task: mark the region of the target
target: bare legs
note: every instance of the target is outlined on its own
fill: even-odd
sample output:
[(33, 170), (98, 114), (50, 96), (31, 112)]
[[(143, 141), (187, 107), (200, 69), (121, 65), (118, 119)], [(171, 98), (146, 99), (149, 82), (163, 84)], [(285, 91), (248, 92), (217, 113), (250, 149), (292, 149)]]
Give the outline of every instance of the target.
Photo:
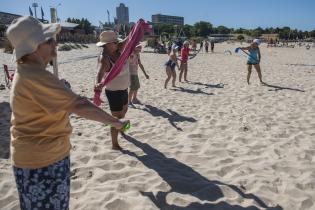
[[(255, 64), (254, 66), (257, 72), (260, 82), (261, 83), (263, 84), (261, 71), (260, 66), (259, 64)], [(250, 78), (252, 70), (252, 65), (248, 65), (248, 69), (247, 80), (248, 86), (250, 83)]]
[(247, 80), (248, 86), (250, 83), (250, 81), (249, 83), (252, 69), (252, 65), (248, 65), (248, 69)]
[(175, 69), (173, 70), (168, 66), (167, 65), (166, 70), (167, 78), (166, 78), (164, 86), (165, 90), (167, 87), (167, 85), (169, 81), (171, 78), (172, 76), (172, 86), (175, 87), (176, 87), (175, 84), (176, 78), (176, 74)]
[(130, 90), (128, 96), (128, 104), (135, 103), (140, 103), (140, 102), (137, 98), (137, 94), (138, 90)]
[(257, 72), (260, 82), (261, 83), (263, 84), (261, 71), (260, 66), (261, 65), (258, 64), (254, 65), (254, 66)]
[[(120, 150), (122, 149), (119, 144), (118, 141), (118, 133), (120, 132), (113, 127), (111, 127), (111, 133), (112, 145), (112, 149), (115, 150)], [(120, 119), (124, 118), (127, 111), (128, 107), (127, 105), (124, 105), (122, 111), (112, 111), (112, 116), (117, 117), (119, 119)]]
[(187, 79), (187, 73), (188, 67), (187, 63), (181, 63), (180, 67), (179, 82), (181, 82), (183, 73), (184, 73), (184, 79), (187, 83), (188, 80)]

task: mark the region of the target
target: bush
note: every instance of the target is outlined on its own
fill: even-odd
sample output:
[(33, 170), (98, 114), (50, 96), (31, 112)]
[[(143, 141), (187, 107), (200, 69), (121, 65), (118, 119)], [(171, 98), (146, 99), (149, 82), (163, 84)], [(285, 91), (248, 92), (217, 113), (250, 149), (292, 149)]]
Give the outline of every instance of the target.
[(77, 48), (78, 49), (82, 49), (82, 48), (79, 44), (75, 43), (74, 44)]
[(70, 51), (72, 49), (71, 46), (70, 46), (66, 44), (63, 45), (58, 48), (58, 51)]
[(245, 39), (246, 38), (242, 35), (238, 35), (237, 38), (237, 39), (241, 41)]

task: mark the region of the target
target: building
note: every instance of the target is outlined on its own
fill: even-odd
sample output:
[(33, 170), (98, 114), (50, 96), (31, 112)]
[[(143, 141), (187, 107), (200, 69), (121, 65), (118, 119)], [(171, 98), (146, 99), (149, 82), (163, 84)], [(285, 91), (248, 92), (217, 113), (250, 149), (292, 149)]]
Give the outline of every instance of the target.
[(219, 42), (223, 42), (229, 40), (233, 38), (233, 35), (229, 34), (210, 34), (208, 37), (208, 38), (210, 41)]
[(10, 13), (0, 12), (0, 25), (9, 26), (14, 19), (21, 17), (21, 15), (12, 14)]
[(154, 14), (156, 15), (152, 15), (152, 23), (155, 24), (165, 24), (176, 25), (180, 25), (180, 26), (184, 25), (184, 17), (174, 16), (158, 14)]
[(277, 40), (279, 40), (279, 34), (262, 34), (260, 38), (264, 41), (269, 42), (267, 43), (272, 42), (273, 42)]
[(116, 19), (118, 24), (129, 24), (129, 11), (128, 7), (127, 7), (122, 3), (120, 3), (119, 7), (116, 7), (116, 17), (117, 17)]

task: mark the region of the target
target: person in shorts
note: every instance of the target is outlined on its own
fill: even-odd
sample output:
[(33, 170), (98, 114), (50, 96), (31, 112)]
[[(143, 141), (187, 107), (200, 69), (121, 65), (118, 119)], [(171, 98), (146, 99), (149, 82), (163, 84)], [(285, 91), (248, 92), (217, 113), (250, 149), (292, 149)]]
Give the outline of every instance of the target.
[(167, 85), (170, 79), (172, 78), (172, 87), (177, 87), (175, 86), (176, 78), (176, 74), (175, 67), (177, 66), (179, 70), (179, 67), (177, 59), (177, 52), (179, 47), (175, 44), (172, 45), (172, 50), (170, 54), (169, 53), (169, 58), (167, 62), (165, 64), (167, 77), (164, 84), (164, 88), (167, 89)]
[(146, 78), (147, 79), (149, 79), (149, 75), (146, 72), (141, 62), (140, 55), (141, 50), (142, 48), (141, 44), (138, 44), (132, 54), (130, 55), (129, 60), (130, 81), (129, 93), (128, 98), (128, 103), (129, 105), (136, 104), (141, 104), (137, 97), (138, 90), (140, 87), (140, 83), (138, 73), (138, 68), (139, 66)]
[[(126, 113), (128, 109), (128, 90), (130, 78), (129, 71), (129, 62), (125, 61), (121, 71), (113, 80), (106, 84), (105, 89), (105, 93), (108, 100), (110, 109), (113, 116), (119, 119), (124, 118)], [(117, 60), (120, 56), (120, 50), (124, 44), (123, 40), (119, 39), (117, 34), (114, 31), (108, 30), (102, 32), (99, 37), (100, 41), (96, 43), (97, 46), (103, 48), (101, 55), (98, 58), (98, 71), (96, 79), (96, 83), (94, 87), (95, 90), (100, 90), (102, 87), (102, 80), (111, 70)], [(122, 150), (118, 142), (118, 135), (119, 131), (115, 128), (111, 127), (112, 148), (115, 150)]]
[(248, 69), (247, 80), (248, 86), (250, 83), (250, 78), (251, 74), (252, 66), (254, 66), (256, 70), (261, 84), (265, 84), (264, 83), (262, 80), (261, 68), (260, 67), (261, 55), (260, 51), (259, 46), (261, 42), (259, 39), (254, 39), (250, 46), (246, 47), (240, 48), (242, 50), (246, 50), (249, 52), (247, 62)]

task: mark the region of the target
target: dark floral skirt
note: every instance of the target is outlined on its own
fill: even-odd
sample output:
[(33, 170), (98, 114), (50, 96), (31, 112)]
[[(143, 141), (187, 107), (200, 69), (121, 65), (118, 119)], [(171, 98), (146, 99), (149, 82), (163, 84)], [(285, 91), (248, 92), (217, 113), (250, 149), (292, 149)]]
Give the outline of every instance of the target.
[(66, 156), (66, 158), (53, 164), (43, 168), (35, 169), (28, 169), (18, 168), (13, 166), (14, 175), (19, 195), (20, 202), (20, 206), (21, 210), (40, 210), (44, 209), (55, 210), (69, 210), (70, 184), (70, 158)]

